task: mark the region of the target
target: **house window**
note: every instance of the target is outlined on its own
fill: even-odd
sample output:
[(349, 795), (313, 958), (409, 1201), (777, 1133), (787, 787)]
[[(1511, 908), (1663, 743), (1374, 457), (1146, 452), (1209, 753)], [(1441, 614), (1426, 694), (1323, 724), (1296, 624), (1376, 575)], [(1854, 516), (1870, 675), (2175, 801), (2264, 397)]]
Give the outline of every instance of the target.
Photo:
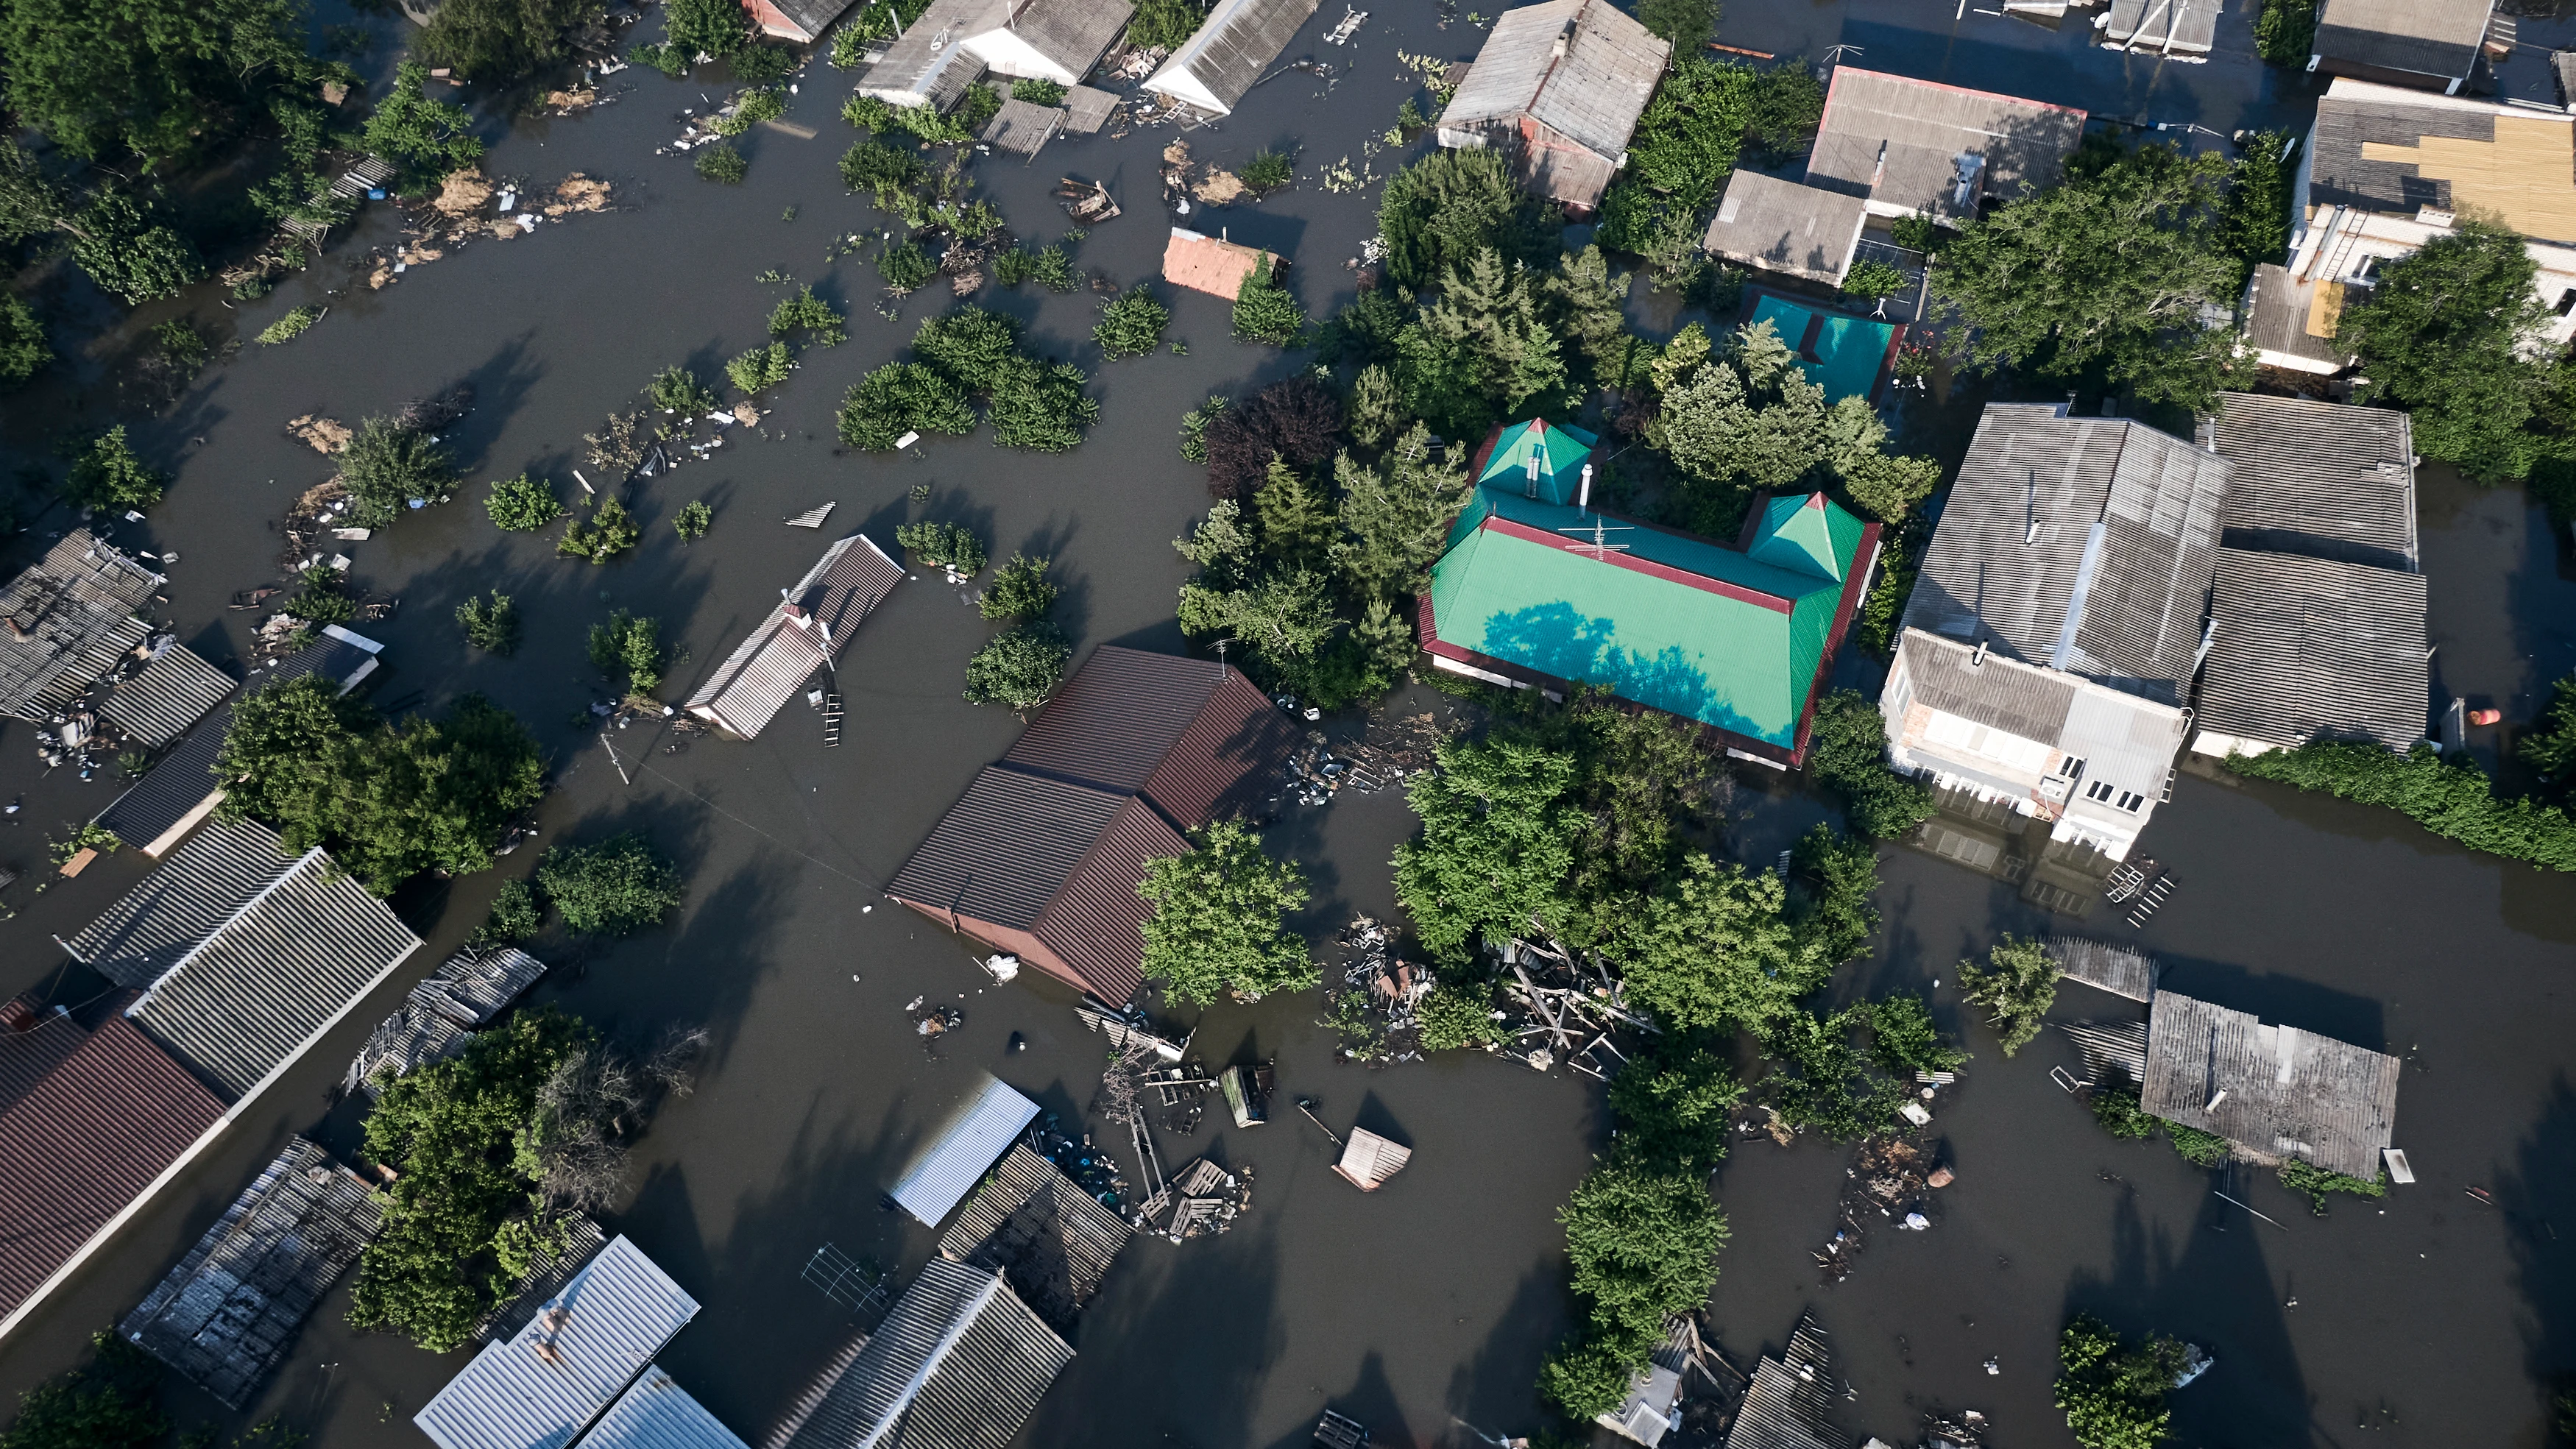
[(2115, 787), (2106, 781), (2097, 780), (2087, 783), (2085, 790), (2086, 798), (2096, 801), (2109, 800), (2115, 793)]
[(2064, 758), (2057, 771), (2057, 775), (2070, 780), (2080, 778), (2086, 765), (2086, 758), (2069, 755)]
[(2146, 802), (2144, 796), (2133, 792), (2121, 791), (2115, 803), (2117, 809), (2129, 813), (2138, 813)]
[(2576, 311), (2576, 287), (2562, 291), (2555, 310), (2558, 316), (2565, 317)]

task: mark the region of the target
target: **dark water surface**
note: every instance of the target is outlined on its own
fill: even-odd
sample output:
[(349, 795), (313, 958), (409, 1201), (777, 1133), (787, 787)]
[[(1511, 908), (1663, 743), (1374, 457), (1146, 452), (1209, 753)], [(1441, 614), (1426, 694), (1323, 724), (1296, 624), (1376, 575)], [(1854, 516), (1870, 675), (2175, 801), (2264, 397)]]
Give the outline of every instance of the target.
[[(686, 690), (832, 538), (859, 527), (886, 543), (915, 483), (996, 545), (1055, 555), (1078, 640), (1175, 648), (1173, 538), (1205, 504), (1201, 478), (1172, 448), (1184, 407), (1288, 372), (1280, 355), (1229, 343), (1220, 301), (1182, 295), (1173, 331), (1191, 351), (1100, 368), (1101, 425), (1061, 457), (993, 450), (986, 432), (902, 459), (833, 456), (837, 396), (947, 302), (923, 293), (894, 327), (870, 315), (876, 277), (859, 259), (819, 264), (831, 236), (881, 221), (837, 186), (842, 83), (816, 65), (789, 116), (819, 138), (755, 131), (748, 184), (717, 188), (653, 151), (706, 86), (627, 71), (619, 104), (579, 120), (523, 123), (497, 143), (486, 172), (547, 185), (574, 169), (612, 180), (624, 210), (472, 245), (370, 294), (358, 248), (390, 235), (382, 208), (308, 276), (236, 314), (246, 335), (294, 303), (328, 300), (330, 318), (288, 347), (248, 350), (135, 432), (147, 455), (183, 460), (169, 501), (118, 542), (179, 549), (166, 616), (215, 658), (248, 648), (229, 593), (273, 578), (274, 519), (331, 469), (280, 429), (306, 411), (353, 421), (467, 379), (479, 403), (452, 436), (474, 483), (352, 552), (359, 585), (401, 597), (376, 698), (431, 709), (478, 689), (520, 713), (556, 754), (545, 841), (640, 828), (685, 866), (690, 901), (675, 922), (553, 976), (534, 995), (636, 1042), (675, 1022), (707, 1022), (715, 1044), (698, 1094), (668, 1107), (638, 1150), (632, 1199), (610, 1216), (707, 1305), (661, 1362), (755, 1442), (849, 1325), (797, 1272), (819, 1244), (914, 1264), (933, 1238), (877, 1203), (929, 1131), (992, 1072), (1071, 1120), (1089, 1107), (1102, 1054), (1049, 985), (987, 986), (945, 934), (880, 898), (882, 882), (1018, 722), (958, 701), (961, 662), (988, 630), (956, 589), (916, 579), (867, 621), (845, 655), (846, 742), (833, 752), (798, 705), (761, 741), (664, 754), (640, 729), (614, 735), (635, 783), (570, 719), (602, 692), (581, 640), (614, 607), (651, 613), (689, 654), (669, 689)], [(2576, 1185), (2569, 978), (2576, 886), (2434, 842), (2396, 817), (2276, 790), (2186, 779), (2147, 840), (2183, 888), (2142, 935), (2178, 988), (2409, 1057), (2397, 1132), (2422, 1181), (2319, 1221), (2265, 1176), (2225, 1188), (2287, 1226), (2254, 1223), (2164, 1148), (2111, 1142), (2045, 1076), (2069, 1052), (2053, 1037), (2006, 1063), (1987, 1038), (1934, 1127), (1961, 1170), (1933, 1233), (1878, 1235), (1851, 1281), (1826, 1290), (1805, 1254), (1831, 1234), (1845, 1153), (1744, 1146), (1717, 1183), (1733, 1222), (1714, 1314), (1739, 1361), (1817, 1310), (1856, 1392), (1847, 1426), (1897, 1440), (1933, 1402), (1988, 1410), (1999, 1449), (2068, 1442), (2047, 1392), (2055, 1327), (2079, 1306), (2213, 1347), (2220, 1367), (2177, 1401), (2187, 1443), (2348, 1444), (2364, 1411), (2394, 1409), (2391, 1444), (2538, 1444), (2542, 1377), (2576, 1367), (2576, 1265), (2550, 1221)], [(1033, 1445), (1291, 1446), (1328, 1402), (1373, 1424), (1382, 1443), (1449, 1443), (1538, 1423), (1531, 1379), (1570, 1315), (1555, 1212), (1607, 1128), (1597, 1091), (1477, 1057), (1371, 1073), (1333, 1063), (1312, 996), (1209, 1010), (1194, 1045), (1211, 1062), (1276, 1054), (1282, 1088), (1414, 1146), (1413, 1165), (1373, 1197), (1330, 1176), (1323, 1138), (1295, 1117), (1162, 1143), (1171, 1163), (1207, 1149), (1258, 1173), (1252, 1215), (1222, 1240), (1133, 1245), (1078, 1328), (1078, 1356), (1021, 1441)], [(2233, 10), (2211, 65), (2145, 62), (2022, 22), (1930, 4), (1739, 5), (1719, 38), (1785, 54), (1855, 43), (1870, 66), (2223, 130), (2303, 114), (2308, 87), (2257, 68)], [(530, 467), (569, 493), (581, 435), (671, 361), (701, 373), (763, 340), (777, 266), (850, 309), (852, 341), (808, 355), (758, 433), (626, 494), (648, 531), (636, 555), (595, 568), (487, 524), (479, 485)], [(365, 1031), (483, 915), (498, 872), (402, 899), (430, 944), (0, 1351), (0, 1395), (54, 1373), (137, 1299), (293, 1131), (350, 1151), (358, 1117), (328, 1093)], [(1376, 16), (1350, 51), (1320, 45), (1332, 6), (1288, 50), (1349, 69), (1333, 85), (1291, 70), (1192, 145), (1221, 164), (1297, 144), (1306, 185), (1202, 221), (1292, 256), (1302, 297), (1320, 315), (1344, 297), (1374, 196), (1329, 196), (1311, 178), (1340, 155), (1383, 176), (1404, 157), (1365, 149), (1407, 93), (1393, 51), (1471, 56), (1478, 33), (1413, 7)], [(2576, 588), (2536, 509), (2428, 476), (2423, 519), (2443, 688), (2521, 714), (2576, 657)], [(464, 1362), (344, 1328), (345, 1287), (319, 1311), (251, 1416), (287, 1414), (332, 1446), (417, 1445), (408, 1417)], [(1898, 850), (1887, 855), (1884, 941), (1836, 990), (1924, 989), (2001, 932), (2047, 927), (2007, 886)], [(1123, 286), (1159, 269), (1158, 129), (977, 163), (977, 182), (1034, 241), (1057, 237), (1056, 175), (1102, 176), (1128, 209), (1075, 251)], [(1314, 934), (1391, 906), (1386, 854), (1410, 823), (1400, 798), (1379, 794), (1289, 815), (1271, 841), (1308, 863)], [(144, 873), (130, 852), (36, 898), (22, 881), (0, 932), (0, 992), (46, 984), (71, 933)], [(40, 864), (43, 832), (96, 813), (115, 787), (35, 776), (31, 730), (0, 727), (0, 792), (27, 802), (0, 832), (0, 861)], [(984, 294), (1045, 348), (1091, 365), (1092, 296)], [(506, 662), (469, 654), (448, 616), (461, 598), (497, 585), (520, 600), (527, 642)], [(1741, 794), (1740, 854), (1764, 861), (1822, 808), (1770, 779)], [(31, 452), (105, 391), (89, 358), (82, 397), (32, 394), (6, 418), (7, 445)], [(925, 1052), (902, 1009), (920, 994), (959, 1000), (965, 1029)], [(697, 497), (718, 509), (714, 534), (684, 550), (666, 520)], [(826, 499), (840, 505), (820, 535), (776, 523)], [(2067, 1018), (2134, 1010), (2070, 986)], [(1924, 417), (1920, 435), (1964, 443), (1959, 417)], [(217, 1415), (200, 1394), (171, 1391), (183, 1421)]]

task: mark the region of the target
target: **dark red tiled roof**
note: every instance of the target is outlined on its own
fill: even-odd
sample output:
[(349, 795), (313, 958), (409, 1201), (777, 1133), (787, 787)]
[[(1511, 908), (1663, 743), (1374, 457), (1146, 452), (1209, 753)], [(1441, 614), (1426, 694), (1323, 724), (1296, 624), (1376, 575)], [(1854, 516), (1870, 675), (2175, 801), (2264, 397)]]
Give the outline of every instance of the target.
[(1003, 761), (1022, 769), (1125, 793), (1143, 791), (1179, 828), (1193, 828), (1252, 802), (1241, 797), (1269, 787), (1297, 740), (1297, 730), (1239, 671), (1218, 663), (1114, 646), (1101, 646), (1052, 698)]
[(1033, 928), (1089, 850), (1116, 818), (1126, 800), (1117, 793), (993, 766), (983, 769), (888, 885), (890, 895), (943, 915), (951, 913), (1013, 929)]
[(1101, 1000), (1124, 1003), (1141, 984), (1141, 922), (1149, 912), (1138, 891), (1148, 860), (1185, 854), (1191, 847), (1142, 797), (1131, 797), (1041, 916), (1033, 933), (1081, 977)]
[(222, 1117), (220, 1100), (121, 1015), (129, 994), (77, 1015), (46, 1014), (31, 1031), (0, 1035), (0, 1315), (12, 1311)]

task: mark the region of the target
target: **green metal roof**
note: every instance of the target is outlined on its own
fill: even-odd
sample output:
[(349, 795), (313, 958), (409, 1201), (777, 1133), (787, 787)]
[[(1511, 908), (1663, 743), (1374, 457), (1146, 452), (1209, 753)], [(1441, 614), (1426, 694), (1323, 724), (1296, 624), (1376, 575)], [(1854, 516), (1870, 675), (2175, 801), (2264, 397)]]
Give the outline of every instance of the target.
[(1534, 418), (1502, 428), (1476, 482), (1525, 497), (1529, 489), (1530, 462), (1534, 457), (1539, 463), (1538, 498), (1551, 504), (1572, 505), (1578, 501), (1581, 471), (1598, 439), (1589, 432)]
[[(1627, 699), (1786, 749), (1793, 747), (1863, 536), (1862, 522), (1821, 496), (1782, 498), (1767, 508), (1749, 553), (1523, 497), (1499, 487), (1484, 488), (1453, 529), (1448, 550), (1434, 568), (1431, 592), (1435, 632), (1441, 642), (1555, 677), (1600, 685)], [(1595, 553), (1596, 528), (1601, 541), (1617, 552)]]

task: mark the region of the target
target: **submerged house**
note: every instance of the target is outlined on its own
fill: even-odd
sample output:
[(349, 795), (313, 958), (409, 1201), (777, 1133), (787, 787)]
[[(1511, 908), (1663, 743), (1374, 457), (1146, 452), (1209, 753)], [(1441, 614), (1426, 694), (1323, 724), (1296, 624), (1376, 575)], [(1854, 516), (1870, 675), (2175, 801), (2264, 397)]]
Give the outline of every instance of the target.
[(42, 725), (79, 698), (152, 635), (149, 623), (136, 615), (164, 582), (163, 577), (77, 527), (53, 545), (41, 560), (0, 587), (0, 715)]
[(1228, 115), (1249, 89), (1264, 75), (1318, 7), (1319, 0), (1219, 0), (1194, 33), (1142, 85), (1172, 104), (1214, 116)]
[(1627, 157), (1628, 143), (1670, 59), (1671, 45), (1608, 0), (1548, 0), (1501, 13), (1466, 77), (1440, 115), (1436, 139), (1446, 148), (1494, 148), (1506, 154), (1522, 187), (1577, 214), (1590, 214)]
[(908, 575), (861, 533), (835, 542), (743, 641), (698, 687), (683, 705), (689, 712), (745, 739), (755, 738), (816, 672), (832, 664), (868, 613)]
[(1255, 247), (1233, 243), (1225, 237), (1210, 238), (1197, 231), (1176, 226), (1171, 229), (1163, 261), (1163, 277), (1168, 283), (1222, 298), (1230, 302), (1237, 299), (1245, 282), (1266, 267), (1273, 281), (1288, 264), (1284, 257)]
[(811, 44), (820, 40), (851, 4), (853, 0), (742, 0), (743, 9), (760, 33), (796, 44)]
[(233, 694), (238, 682), (190, 649), (165, 638), (140, 671), (117, 682), (99, 706), (99, 714), (132, 740), (155, 750), (165, 749)]
[(1855, 260), (1870, 214), (1862, 197), (1820, 189), (1738, 167), (1733, 173), (1702, 241), (1711, 255), (1746, 266), (1839, 288)]
[(2247, 1157), (2271, 1165), (2292, 1157), (2364, 1181), (2378, 1179), (2383, 1151), (2391, 1146), (2400, 1059), (2285, 1025), (2265, 1026), (2254, 1015), (2158, 989), (2151, 1004), (2141, 1106), (2152, 1115), (2225, 1138)]
[[(1735, 547), (1612, 517), (1561, 497), (1564, 472), (1550, 472), (1552, 493), (1534, 497), (1508, 463), (1482, 485), (1456, 524), (1419, 605), (1419, 632), (1436, 666), (1506, 686), (1560, 691), (1580, 682), (1714, 729), (1733, 755), (1786, 768), (1802, 763), (1814, 702), (1874, 564), (1879, 531), (1818, 494), (1758, 500)], [(1507, 432), (1497, 442), (1529, 441), (1533, 431)], [(1581, 436), (1549, 424), (1543, 437)]]
[(980, 1092), (957, 1108), (938, 1134), (914, 1160), (888, 1196), (924, 1226), (936, 1228), (981, 1181), (1040, 1112), (1037, 1104), (1005, 1083), (989, 1078)]
[(2317, 14), (2308, 71), (2437, 90), (2452, 96), (2478, 71), (2481, 49), (2493, 39), (2509, 50), (2513, 31), (2510, 18), (2497, 27), (2496, 0), (2325, 0)]
[(651, 1367), (653, 1359), (699, 1311), (699, 1304), (625, 1236), (614, 1239), (511, 1337), (490, 1342), (412, 1420), (441, 1449), (565, 1449), (583, 1436)]
[(999, 1272), (932, 1257), (897, 1300), (876, 1332), (861, 1337), (831, 1363), (768, 1442), (777, 1449), (866, 1449), (896, 1445), (935, 1449), (1005, 1449), (1018, 1435), (1074, 1350), (1014, 1293)]
[[(935, 0), (860, 78), (858, 93), (896, 105), (946, 111), (983, 75), (1043, 80), (1070, 87), (1088, 75), (1125, 27), (1134, 9), (1130, 0)], [(812, 0), (825, 9), (846, 0)], [(750, 0), (755, 6), (783, 0)]]
[(1185, 832), (1256, 805), (1275, 791), (1299, 732), (1242, 673), (1221, 663), (1101, 645), (1058, 692), (999, 763), (983, 769), (896, 874), (888, 895), (992, 951), (1002, 952), (1112, 1004), (1125, 1002), (1142, 982), (1140, 925), (1147, 908), (1135, 892), (1148, 860), (1187, 852)]

